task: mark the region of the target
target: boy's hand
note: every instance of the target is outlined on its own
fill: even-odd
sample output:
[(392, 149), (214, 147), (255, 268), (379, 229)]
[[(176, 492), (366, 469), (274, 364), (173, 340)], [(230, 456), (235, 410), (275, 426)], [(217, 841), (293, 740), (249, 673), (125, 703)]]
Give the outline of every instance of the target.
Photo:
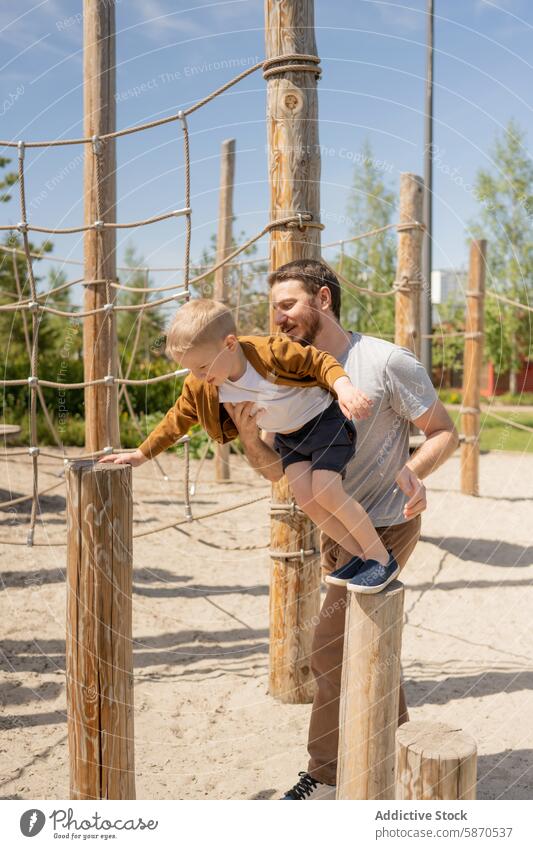
[(373, 401), (360, 390), (354, 387), (346, 376), (335, 381), (334, 388), (336, 392), (339, 405), (344, 415), (348, 418), (354, 418), (357, 420), (368, 418), (371, 414), (371, 409), (373, 405)]
[(104, 462), (118, 464), (129, 464), (133, 467), (139, 466), (148, 461), (148, 458), (138, 449), (132, 452), (115, 454), (113, 455), (107, 455), (102, 457), (97, 461), (101, 463)]

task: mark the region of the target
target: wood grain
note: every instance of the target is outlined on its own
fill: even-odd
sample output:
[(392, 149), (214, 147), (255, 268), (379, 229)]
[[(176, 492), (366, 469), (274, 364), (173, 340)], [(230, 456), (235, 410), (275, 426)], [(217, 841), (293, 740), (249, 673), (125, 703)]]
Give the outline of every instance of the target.
[(337, 799), (394, 799), (395, 734), (398, 721), (400, 673), (404, 588), (400, 581), (394, 581), (380, 593), (367, 595), (348, 590), (340, 706)]
[(486, 253), (487, 244), (485, 240), (475, 240), (471, 242), (468, 286), (466, 296), (467, 306), (465, 326), (465, 334), (463, 384), (463, 399), (462, 404), (465, 411), (461, 416), (461, 429), (467, 439), (461, 445), (461, 493), (479, 496), (479, 444), (480, 422), (480, 388), (484, 338), (484, 308)]
[[(421, 287), (423, 283), (422, 266), (422, 250), (423, 234), (420, 228), (402, 230), (398, 231), (398, 248), (396, 282), (402, 286), (402, 291), (397, 291), (395, 297), (395, 344), (408, 348), (420, 358)], [(415, 174), (406, 172), (401, 174), (400, 183), (400, 198), (399, 225), (422, 221), (424, 189), (423, 179)]]
[[(235, 139), (229, 139), (222, 142), (217, 242), (216, 263), (220, 262), (232, 251), (233, 235), (233, 202), (235, 167)], [(230, 480), (230, 443), (222, 445), (218, 443), (215, 446), (215, 481), (224, 482)], [(229, 270), (225, 265), (215, 271), (214, 292), (214, 298), (227, 304), (227, 281)]]
[(90, 461), (74, 461), (66, 469), (67, 497), (67, 620), (66, 661), (68, 736), (70, 760), (70, 791), (72, 799), (135, 799), (133, 700), (132, 607), (132, 512), (131, 465), (94, 464)]
[[(318, 98), (315, 74), (291, 71), (269, 78), (267, 84), (267, 123), (271, 221), (300, 212), (310, 212), (318, 223), (320, 215), (320, 152), (318, 136)], [(270, 590), (270, 658), (269, 693), (283, 702), (302, 703), (312, 701), (315, 684), (310, 664), (311, 644), (320, 604), (320, 565), (317, 557), (310, 557), (303, 564), (298, 560), (272, 560)], [(290, 54), (316, 54), (314, 27), (314, 3), (310, 0), (265, 0), (266, 55), (267, 59)], [(301, 258), (320, 259), (320, 231), (315, 228), (272, 230), (270, 242), (270, 268), (274, 269), (290, 261)], [(277, 551), (295, 551), (312, 548), (315, 534), (313, 523), (303, 514), (279, 513), (273, 515), (271, 526), (271, 547)], [(285, 477), (272, 487), (272, 504), (287, 504), (292, 497)], [(277, 331), (271, 318), (271, 332)]]
[[(84, 136), (91, 136), (116, 131), (115, 83), (115, 0), (83, 0)], [(99, 217), (108, 224), (116, 222), (116, 166), (115, 139), (103, 143), (100, 159), (101, 209), (99, 213), (96, 163), (92, 144), (85, 145), (84, 173), (84, 219), (86, 224), (93, 224)], [(115, 384), (110, 387), (99, 385), (85, 387), (85, 423), (87, 452), (101, 450), (107, 445), (119, 448), (118, 388)], [(88, 381), (104, 377), (109, 374), (117, 375), (117, 348), (115, 315), (108, 316), (102, 312), (83, 318), (84, 380)], [(105, 280), (116, 281), (116, 233), (114, 229), (105, 229), (100, 232), (89, 230), (84, 233), (84, 280)], [(116, 290), (111, 288), (107, 295), (105, 283), (84, 286), (84, 310), (97, 309), (114, 300)], [(110, 393), (110, 405), (106, 405), (106, 396)]]
[(409, 721), (398, 728), (396, 736), (397, 740), (396, 757), (396, 799), (427, 800), (454, 800), (476, 799), (477, 750), (475, 740), (468, 734), (460, 729), (436, 722)]

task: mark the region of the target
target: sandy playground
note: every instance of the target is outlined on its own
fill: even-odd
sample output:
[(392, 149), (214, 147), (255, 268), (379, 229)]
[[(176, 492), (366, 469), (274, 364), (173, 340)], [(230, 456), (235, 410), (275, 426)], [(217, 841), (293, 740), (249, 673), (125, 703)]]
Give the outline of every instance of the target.
[[(135, 540), (133, 612), (135, 681), (136, 776), (138, 798), (183, 799), (275, 799), (295, 782), (298, 772), (307, 766), (306, 737), (310, 705), (282, 705), (267, 695), (268, 647), (268, 514), (267, 501), (184, 527), (188, 535), (175, 528)], [(406, 590), (402, 661), (411, 718), (444, 721), (467, 730), (478, 740), (478, 799), (533, 799), (533, 681), (532, 610), (533, 547), (531, 543), (533, 483), (533, 454), (492, 452), (481, 457), (481, 498), (470, 498), (459, 493), (459, 453), (427, 481), (429, 506), (423, 518), (422, 539), (402, 576)], [(1, 591), (0, 766), (1, 798), (68, 798), (68, 758), (66, 738), (64, 548), (53, 544), (47, 547), (0, 546)], [(171, 480), (164, 482), (153, 465), (134, 471), (135, 530), (146, 529), (183, 516), (181, 461), (167, 454), (162, 460)], [(257, 477), (241, 458), (232, 458), (232, 484), (214, 485), (212, 463), (205, 464), (193, 503), (196, 514), (269, 492), (269, 484)], [(63, 485), (41, 500), (47, 528), (37, 527), (36, 541), (65, 540)], [(32, 491), (28, 461), (20, 456), (2, 464), (2, 500)], [(0, 537), (24, 540), (29, 516), (29, 502), (0, 512)], [(41, 489), (57, 482), (58, 463), (42, 458)], [(252, 544), (262, 547), (247, 552), (231, 551), (231, 547)], [(221, 550), (206, 544), (214, 541), (226, 547)]]

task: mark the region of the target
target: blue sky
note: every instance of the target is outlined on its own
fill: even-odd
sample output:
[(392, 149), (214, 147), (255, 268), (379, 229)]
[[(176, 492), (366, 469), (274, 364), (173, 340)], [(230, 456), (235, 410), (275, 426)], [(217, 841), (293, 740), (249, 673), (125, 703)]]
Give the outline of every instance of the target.
[[(323, 148), (321, 198), (324, 243), (355, 234), (345, 213), (362, 140), (369, 140), (387, 183), (397, 192), (401, 171), (422, 173), (425, 54), (425, 0), (405, 2), (370, 0), (316, 0), (316, 36), (324, 74), (319, 84), (320, 143)], [(434, 268), (464, 265), (468, 224), (478, 208), (471, 189), (477, 168), (490, 166), (490, 152), (495, 136), (513, 116), (533, 139), (531, 40), (533, 35), (533, 9), (530, 0), (436, 0), (435, 96)], [(231, 0), (209, 3), (180, 0), (117, 0), (117, 128), (164, 116), (210, 92), (241, 69), (264, 57), (263, 0)], [(59, 0), (31, 3), (21, 0), (17, 4), (5, 3), (0, 12), (2, 138), (31, 140), (82, 135), (82, 46), (81, 3)], [(265, 116), (265, 83), (257, 73), (191, 117), (193, 237), (192, 256), (198, 256), (216, 227), (220, 143), (235, 136), (237, 145), (235, 209), (237, 215), (236, 230), (252, 235), (268, 221)], [(118, 219), (131, 221), (183, 206), (183, 159), (179, 126), (174, 123), (118, 141)], [(82, 221), (82, 147), (27, 151), (27, 202), (32, 223), (68, 227)], [(119, 262), (129, 242), (149, 265), (179, 265), (182, 261), (184, 219), (175, 219), (118, 235)], [(54, 253), (81, 260), (84, 248), (79, 236), (55, 236)], [(15, 223), (20, 218), (15, 200), (2, 208), (2, 222)]]

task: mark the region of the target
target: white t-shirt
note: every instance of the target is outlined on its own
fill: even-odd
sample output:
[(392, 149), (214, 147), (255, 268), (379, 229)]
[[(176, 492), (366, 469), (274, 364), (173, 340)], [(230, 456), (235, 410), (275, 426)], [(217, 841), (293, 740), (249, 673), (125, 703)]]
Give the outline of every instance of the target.
[(395, 476), (409, 458), (409, 422), (421, 416), (436, 401), (438, 396), (424, 367), (410, 350), (374, 337), (353, 333), (351, 344), (340, 360), (353, 385), (360, 389), (374, 401), (370, 417), (357, 422), (357, 446), (355, 455), (347, 465), (344, 490), (359, 501), (376, 527), (395, 525), (406, 521), (402, 511), (407, 499), (396, 483)]
[(256, 417), (257, 426), (269, 432), (285, 433), (296, 430), (321, 413), (335, 400), (330, 392), (320, 387), (285, 386), (276, 384), (264, 378), (247, 362), (246, 371), (238, 381), (226, 380), (219, 388), (219, 401), (234, 403), (253, 401), (255, 405), (253, 409), (261, 410)]

